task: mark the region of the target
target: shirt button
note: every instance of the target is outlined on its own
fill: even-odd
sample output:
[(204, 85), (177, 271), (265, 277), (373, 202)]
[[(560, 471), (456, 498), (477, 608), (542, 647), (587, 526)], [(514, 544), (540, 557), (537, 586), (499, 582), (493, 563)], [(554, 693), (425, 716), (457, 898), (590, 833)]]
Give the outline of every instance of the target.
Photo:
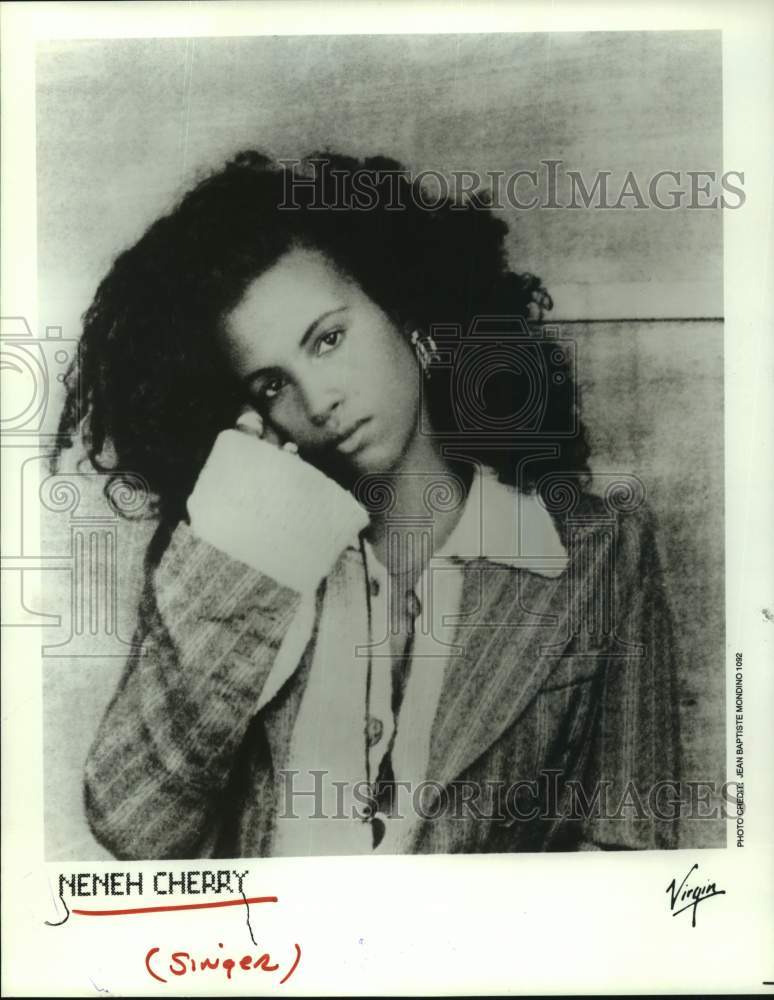
[(373, 716), (369, 716), (368, 719), (366, 736), (369, 749), (378, 744), (382, 737), (384, 728), (382, 720)]
[(379, 581), (375, 578), (372, 577), (370, 580), (370, 592), (371, 596), (376, 597), (379, 595), (380, 589)]

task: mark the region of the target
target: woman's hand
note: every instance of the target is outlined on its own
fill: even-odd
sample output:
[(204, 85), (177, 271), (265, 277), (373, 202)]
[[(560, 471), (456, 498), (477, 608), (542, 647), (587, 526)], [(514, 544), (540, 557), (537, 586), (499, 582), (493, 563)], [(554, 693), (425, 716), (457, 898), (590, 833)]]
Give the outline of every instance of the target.
[(257, 437), (290, 453), (298, 454), (298, 448), (294, 441), (289, 440), (282, 444), (280, 437), (274, 428), (265, 422), (259, 413), (247, 403), (242, 409), (236, 423), (236, 429), (244, 433)]
[(300, 456), (295, 441), (281, 442), (281, 436), (252, 407), (243, 407), (234, 427), (219, 433), (187, 502), (190, 527), (195, 535), (221, 551), (300, 593), (313, 592), (349, 544), (357, 545), (359, 532), (369, 524), (369, 515), (348, 491)]

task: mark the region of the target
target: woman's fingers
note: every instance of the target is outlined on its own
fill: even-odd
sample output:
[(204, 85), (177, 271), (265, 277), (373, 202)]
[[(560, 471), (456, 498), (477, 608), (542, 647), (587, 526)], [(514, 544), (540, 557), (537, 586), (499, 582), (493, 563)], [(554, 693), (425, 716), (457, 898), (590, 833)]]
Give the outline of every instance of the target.
[(245, 405), (241, 411), (236, 422), (236, 428), (243, 432), (260, 438), (278, 447), (280, 446), (280, 440), (278, 435), (274, 429), (266, 422), (256, 410), (248, 405)]
[(254, 408), (245, 405), (237, 418), (236, 425), (237, 429), (245, 433), (261, 438), (269, 443), (295, 454), (299, 453), (298, 448), (294, 442), (288, 441), (282, 444), (278, 434), (261, 416)]
[(248, 406), (244, 406), (236, 421), (236, 428), (241, 431), (259, 437), (263, 437), (264, 433), (264, 423), (262, 418), (256, 410)]

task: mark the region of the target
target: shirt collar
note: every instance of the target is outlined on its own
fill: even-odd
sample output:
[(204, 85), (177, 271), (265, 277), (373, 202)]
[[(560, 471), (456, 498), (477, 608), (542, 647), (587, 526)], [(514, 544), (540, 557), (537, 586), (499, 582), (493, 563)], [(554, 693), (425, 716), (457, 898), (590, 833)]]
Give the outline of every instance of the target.
[[(476, 466), (461, 516), (451, 533), (442, 545), (433, 549), (433, 558), (467, 562), (482, 558), (512, 568), (522, 568), (546, 577), (557, 577), (567, 568), (567, 554), (551, 516), (535, 495), (523, 493), (515, 487), (501, 482), (493, 468)], [(365, 541), (369, 558), (375, 566), (380, 566), (369, 543)]]
[(524, 569), (548, 577), (558, 577), (567, 566), (567, 554), (551, 516), (535, 495), (523, 493), (515, 487), (501, 482), (492, 467), (476, 467), (461, 517), (445, 542), (433, 552), (434, 556), (468, 561), (483, 558), (495, 563)]

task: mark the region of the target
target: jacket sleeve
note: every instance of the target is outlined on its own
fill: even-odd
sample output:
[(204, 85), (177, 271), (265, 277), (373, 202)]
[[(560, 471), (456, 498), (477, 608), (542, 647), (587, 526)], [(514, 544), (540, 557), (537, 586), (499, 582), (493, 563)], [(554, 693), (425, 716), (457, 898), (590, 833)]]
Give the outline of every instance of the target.
[(599, 811), (584, 822), (581, 847), (587, 849), (665, 849), (678, 847), (681, 756), (679, 732), (678, 668), (671, 615), (664, 584), (652, 514), (646, 508), (620, 516), (613, 544), (606, 556), (614, 573), (604, 600), (612, 599), (606, 648), (591, 741), (590, 763), (584, 781), (587, 802), (599, 791)]
[(132, 655), (93, 742), (86, 762), (85, 793), (87, 818), (97, 839), (118, 857), (142, 859), (173, 857), (196, 857), (241, 742), (257, 706), (262, 688), (300, 603), (299, 593), (231, 558), (194, 535), (188, 525), (179, 524), (155, 573), (148, 577), (140, 612), (137, 652)]
[[(85, 803), (88, 820), (97, 839), (118, 857), (140, 859), (197, 857), (219, 811), (234, 761), (253, 716), (298, 664), (314, 624), (315, 590), (349, 537), (368, 519), (350, 496), (308, 464), (261, 441), (235, 431), (221, 435), (189, 501), (191, 524), (179, 523), (155, 571), (148, 572), (133, 653), (98, 730), (86, 761)], [(325, 516), (332, 517), (334, 526), (326, 525), (325, 546), (313, 545)]]

